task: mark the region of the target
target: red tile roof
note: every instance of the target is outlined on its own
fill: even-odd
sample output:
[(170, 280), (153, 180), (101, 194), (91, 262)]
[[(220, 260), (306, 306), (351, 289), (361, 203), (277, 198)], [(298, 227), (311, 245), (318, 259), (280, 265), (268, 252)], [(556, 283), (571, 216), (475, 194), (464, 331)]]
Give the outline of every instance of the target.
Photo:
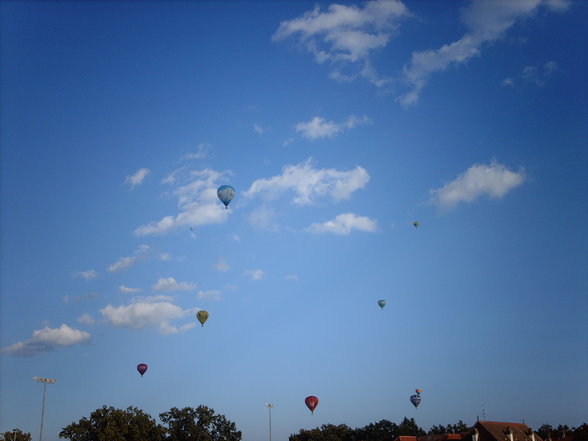
[[(479, 432), (479, 441), (533, 441), (543, 441), (539, 436), (530, 429), (527, 425), (519, 423), (485, 421), (478, 421), (474, 426)], [(508, 435), (512, 432), (512, 438)], [(534, 438), (530, 435), (534, 434)]]

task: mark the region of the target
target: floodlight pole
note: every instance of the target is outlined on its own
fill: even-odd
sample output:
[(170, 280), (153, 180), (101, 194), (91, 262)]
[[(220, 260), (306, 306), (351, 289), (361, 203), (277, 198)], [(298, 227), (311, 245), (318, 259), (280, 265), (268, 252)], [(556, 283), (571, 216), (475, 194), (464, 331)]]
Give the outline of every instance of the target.
[(266, 403), (265, 406), (268, 407), (269, 415), (269, 441), (273, 440), (272, 439), (272, 435), (271, 416), (271, 410), (273, 406), (274, 405), (270, 403)]
[(33, 377), (34, 380), (38, 382), (42, 382), (44, 386), (43, 387), (43, 391), (42, 412), (41, 417), (40, 430), (39, 441), (43, 441), (43, 432), (44, 412), (45, 408), (46, 392), (46, 385), (55, 383), (56, 381), (57, 380), (53, 379), (38, 377)]

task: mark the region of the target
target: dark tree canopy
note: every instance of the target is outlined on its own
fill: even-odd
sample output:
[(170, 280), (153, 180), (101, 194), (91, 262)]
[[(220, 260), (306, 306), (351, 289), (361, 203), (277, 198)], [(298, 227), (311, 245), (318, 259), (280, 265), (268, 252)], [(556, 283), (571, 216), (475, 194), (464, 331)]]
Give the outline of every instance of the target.
[(216, 414), (213, 409), (201, 405), (196, 408), (185, 407), (181, 410), (175, 407), (166, 412), (160, 414), (160, 419), (165, 426), (165, 441), (240, 441), (242, 436), (241, 432), (237, 430), (235, 423), (228, 420), (224, 415)]
[(467, 432), (469, 428), (463, 421), (459, 420), (455, 425), (450, 424), (446, 426), (440, 425), (436, 425), (431, 427), (427, 434), (455, 434)]
[(16, 428), (15, 429), (0, 434), (0, 441), (31, 441), (32, 438), (30, 433), (23, 433), (20, 429)]
[(297, 434), (290, 435), (289, 441), (357, 441), (355, 430), (344, 424), (337, 425), (329, 424), (325, 424), (318, 428), (307, 430), (303, 429)]
[(113, 407), (104, 406), (92, 412), (89, 418), (84, 417), (77, 423), (73, 423), (63, 428), (59, 435), (60, 438), (65, 438), (71, 441), (162, 441), (163, 437), (163, 430), (150, 415), (135, 407), (129, 407), (125, 410), (117, 409)]

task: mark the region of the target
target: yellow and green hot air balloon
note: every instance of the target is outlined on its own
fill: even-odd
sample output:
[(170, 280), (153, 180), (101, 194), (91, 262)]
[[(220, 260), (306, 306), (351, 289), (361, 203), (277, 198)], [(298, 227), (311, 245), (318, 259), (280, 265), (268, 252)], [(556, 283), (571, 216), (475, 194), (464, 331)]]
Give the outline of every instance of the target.
[(202, 327), (210, 315), (209, 314), (208, 312), (204, 310), (201, 310), (197, 312), (196, 316), (198, 320), (201, 323)]

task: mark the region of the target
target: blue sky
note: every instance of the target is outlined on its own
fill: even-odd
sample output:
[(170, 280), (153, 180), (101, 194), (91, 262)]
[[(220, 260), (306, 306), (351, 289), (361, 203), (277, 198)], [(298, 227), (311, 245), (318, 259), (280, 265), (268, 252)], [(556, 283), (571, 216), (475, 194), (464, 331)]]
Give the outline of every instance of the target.
[[(38, 437), (42, 390), (33, 375), (58, 379), (48, 390), (44, 438), (55, 441), (61, 428), (103, 405), (136, 406), (155, 416), (174, 407), (208, 405), (237, 423), (247, 441), (267, 437), (267, 402), (273, 403), (273, 439), (326, 423), (360, 426), (385, 418), (397, 422), (407, 415), (423, 427), (462, 421), (472, 425), (483, 410), (488, 420), (579, 425), (588, 413), (588, 186), (586, 56), (588, 3), (552, 0), (436, 2), (377, 0), (365, 2), (1, 2), (1, 191), (0, 432), (18, 427)], [(238, 192), (227, 211), (216, 197), (217, 186), (231, 184)], [(416, 388), (423, 388), (421, 406), (415, 410), (408, 400)], [(321, 401), (312, 417), (303, 400), (313, 394)], [(203, 328), (194, 319), (200, 308), (211, 314)], [(142, 379), (134, 368), (139, 362), (150, 366)]]

